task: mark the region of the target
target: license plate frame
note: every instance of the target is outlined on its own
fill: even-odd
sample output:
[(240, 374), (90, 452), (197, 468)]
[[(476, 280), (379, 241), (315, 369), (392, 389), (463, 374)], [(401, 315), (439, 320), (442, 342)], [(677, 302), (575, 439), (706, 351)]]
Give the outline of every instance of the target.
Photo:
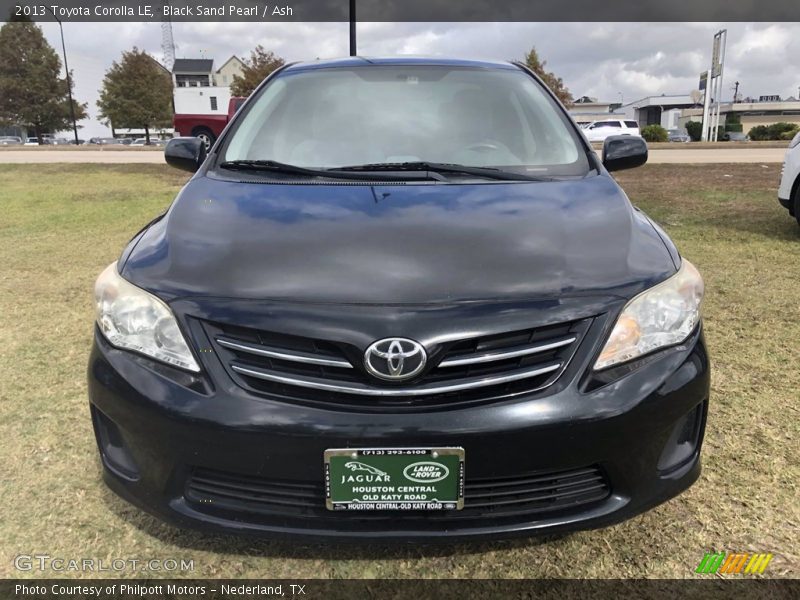
[(465, 453), (463, 447), (403, 448), (392, 447), (380, 448), (337, 448), (324, 450), (324, 469), (326, 508), (331, 511), (382, 511), (399, 512), (418, 511), (433, 512), (464, 509), (464, 487)]

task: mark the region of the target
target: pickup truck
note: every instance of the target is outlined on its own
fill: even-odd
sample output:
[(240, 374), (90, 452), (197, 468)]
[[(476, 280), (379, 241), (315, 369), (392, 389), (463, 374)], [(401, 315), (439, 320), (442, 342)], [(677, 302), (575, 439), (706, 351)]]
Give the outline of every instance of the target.
[(231, 97), (228, 103), (228, 114), (175, 114), (173, 120), (174, 129), (177, 136), (193, 136), (202, 139), (208, 151), (230, 120), (242, 105), (246, 99), (242, 97)]

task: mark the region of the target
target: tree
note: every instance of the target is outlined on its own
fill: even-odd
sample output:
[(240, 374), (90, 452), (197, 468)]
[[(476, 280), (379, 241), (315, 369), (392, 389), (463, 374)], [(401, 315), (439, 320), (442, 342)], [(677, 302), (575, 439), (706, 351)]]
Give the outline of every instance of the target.
[(144, 129), (147, 143), (150, 143), (150, 128), (169, 126), (173, 116), (172, 99), (172, 79), (168, 72), (146, 52), (134, 47), (131, 51), (123, 52), (120, 62), (114, 62), (105, 75), (97, 104), (100, 111), (100, 116), (115, 127), (138, 128)]
[(546, 62), (540, 59), (535, 48), (532, 48), (525, 56), (524, 61), (525, 65), (541, 78), (544, 82), (566, 107), (573, 104), (573, 97), (564, 84), (562, 79), (551, 72), (545, 71)]
[[(0, 122), (32, 128), (41, 142), (43, 133), (62, 131), (71, 127), (71, 120), (67, 79), (61, 76), (61, 61), (55, 51), (46, 41), (40, 28), (29, 20), (10, 20), (0, 28)], [(76, 121), (86, 119), (86, 104), (72, 100)], [(70, 73), (71, 84), (75, 80)]]
[(779, 122), (769, 125), (759, 125), (751, 128), (748, 134), (751, 140), (757, 141), (770, 140), (790, 140), (796, 133), (798, 126), (794, 124), (783, 122)]
[(284, 59), (276, 55), (271, 51), (266, 51), (263, 46), (259, 45), (251, 52), (250, 58), (244, 60), (243, 75), (234, 75), (231, 87), (231, 94), (234, 96), (245, 97), (249, 96), (262, 81), (271, 73), (285, 64)]
[(698, 121), (688, 121), (685, 126), (687, 133), (694, 142), (700, 141), (702, 134), (703, 126), (702, 122)]

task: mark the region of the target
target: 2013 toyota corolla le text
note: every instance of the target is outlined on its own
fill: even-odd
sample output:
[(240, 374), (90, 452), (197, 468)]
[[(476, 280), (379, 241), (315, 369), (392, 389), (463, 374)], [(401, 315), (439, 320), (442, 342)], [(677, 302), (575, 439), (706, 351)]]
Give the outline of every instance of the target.
[(184, 526), (298, 538), (426, 540), (514, 536), (607, 525), (630, 517), (674, 496), (697, 480), (709, 392), (709, 365), (701, 325), (702, 278), (659, 227), (633, 206), (608, 171), (643, 165), (648, 155), (644, 140), (631, 136), (608, 138), (600, 160), (563, 107), (537, 77), (522, 65), (435, 59), (352, 59), (292, 64), (275, 72), (256, 90), (210, 151), (194, 138), (174, 138), (165, 149), (167, 163), (195, 172), (166, 213), (141, 230), (96, 282), (97, 323), (88, 370), (91, 413), (106, 483), (121, 496), (169, 522)]

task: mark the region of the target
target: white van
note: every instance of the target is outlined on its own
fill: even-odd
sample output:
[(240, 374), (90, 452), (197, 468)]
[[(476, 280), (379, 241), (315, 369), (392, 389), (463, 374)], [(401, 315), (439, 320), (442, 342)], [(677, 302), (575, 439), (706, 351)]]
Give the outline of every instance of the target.
[(587, 137), (590, 142), (602, 142), (608, 137), (614, 135), (629, 135), (640, 136), (640, 132), (638, 122), (634, 120), (611, 119), (595, 121), (585, 126), (584, 131)]

